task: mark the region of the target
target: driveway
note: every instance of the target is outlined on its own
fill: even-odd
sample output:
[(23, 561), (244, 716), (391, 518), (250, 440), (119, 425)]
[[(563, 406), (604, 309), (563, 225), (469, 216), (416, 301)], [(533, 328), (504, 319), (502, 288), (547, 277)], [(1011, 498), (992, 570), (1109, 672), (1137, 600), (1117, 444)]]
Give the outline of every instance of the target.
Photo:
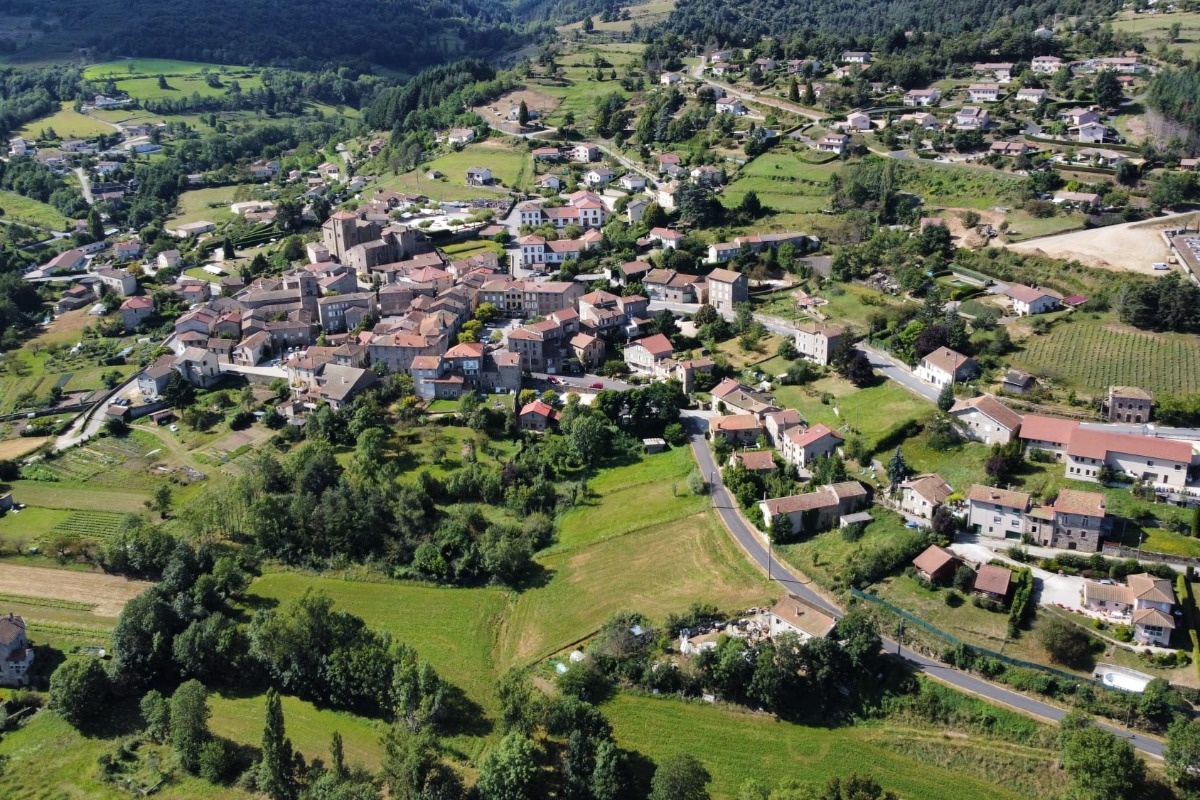
[(885, 377), (900, 384), (914, 393), (931, 402), (936, 403), (940, 390), (936, 387), (919, 379), (900, 361), (864, 343), (860, 342), (855, 348), (867, 355), (873, 367)]

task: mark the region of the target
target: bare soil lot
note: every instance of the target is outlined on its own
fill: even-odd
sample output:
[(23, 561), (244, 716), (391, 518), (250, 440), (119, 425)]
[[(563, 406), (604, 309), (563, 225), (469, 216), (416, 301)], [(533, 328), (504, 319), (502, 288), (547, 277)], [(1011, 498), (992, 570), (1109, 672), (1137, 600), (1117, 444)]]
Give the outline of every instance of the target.
[[(500, 124), (508, 122), (507, 116), (510, 109), (514, 107), (518, 107), (523, 100), (531, 112), (536, 111), (540, 118), (544, 119), (552, 113), (561, 103), (560, 99), (535, 90), (523, 89), (511, 92), (498, 98), (488, 105), (471, 109), (476, 113), (483, 117), (491, 124)], [(504, 128), (516, 131), (517, 127), (515, 121)]]
[(16, 459), (36, 449), (43, 444), (51, 439), (49, 437), (24, 437), (0, 441), (0, 459)]
[(48, 598), (94, 604), (93, 613), (100, 616), (117, 617), (127, 602), (152, 586), (149, 582), (131, 580), (118, 576), (4, 564), (0, 564), (0, 594), (22, 595), (27, 597)]
[(1061, 234), (1025, 242), (1011, 243), (1006, 246), (1017, 252), (1038, 253), (1062, 259), (1076, 260), (1088, 266), (1117, 271), (1129, 271), (1154, 275), (1153, 262), (1167, 262), (1170, 254), (1161, 234), (1163, 230), (1180, 227), (1186, 222), (1194, 224), (1197, 216), (1193, 214)]

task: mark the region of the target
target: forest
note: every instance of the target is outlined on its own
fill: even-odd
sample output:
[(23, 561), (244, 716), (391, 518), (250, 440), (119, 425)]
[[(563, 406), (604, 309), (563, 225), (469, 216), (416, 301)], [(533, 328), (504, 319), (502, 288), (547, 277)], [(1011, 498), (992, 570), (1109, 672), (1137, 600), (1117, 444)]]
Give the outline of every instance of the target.
[(259, 65), (282, 64), (309, 70), (330, 64), (373, 64), (410, 72), (468, 54), (489, 55), (519, 46), (521, 40), (508, 5), (462, 0), (399, 2), (392, 0), (344, 0), (336, 5), (313, 3), (280, 4), (269, 0), (206, 0), (201, 9), (187, 0), (11, 0), (0, 4), (0, 11), (44, 19), (53, 13), (59, 28), (46, 34), (73, 48), (93, 48), (95, 56), (163, 57), (214, 63)]
[[(1070, 0), (1064, 4), (1041, 0), (1031, 5), (1010, 0), (943, 0), (939, 2), (875, 0), (852, 4), (830, 0), (797, 3), (789, 0), (681, 0), (665, 25), (666, 29), (699, 44), (750, 46), (767, 37), (788, 45), (788, 57), (818, 56), (829, 62), (845, 49), (865, 49), (890, 55), (932, 49), (943, 51), (939, 67), (944, 69), (947, 58), (958, 64), (990, 55), (1013, 58), (1028, 57), (1051, 44), (1032, 35), (1035, 29), (1057, 14), (1109, 14), (1119, 5), (1109, 0)], [(904, 31), (921, 31), (908, 37)]]
[(1174, 121), (1187, 127), (1190, 133), (1191, 146), (1193, 150), (1200, 145), (1200, 106), (1195, 102), (1200, 95), (1200, 67), (1191, 66), (1183, 69), (1163, 71), (1152, 80), (1146, 98), (1148, 106)]

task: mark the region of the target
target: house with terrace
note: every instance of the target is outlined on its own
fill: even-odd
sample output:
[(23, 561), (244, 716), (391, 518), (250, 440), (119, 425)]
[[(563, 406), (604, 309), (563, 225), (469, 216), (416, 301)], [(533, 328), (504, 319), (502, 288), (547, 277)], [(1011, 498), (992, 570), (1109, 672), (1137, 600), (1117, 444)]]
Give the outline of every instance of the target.
[(1143, 573), (1128, 576), (1125, 585), (1084, 581), (1083, 603), (1086, 610), (1107, 620), (1131, 625), (1134, 630), (1134, 640), (1139, 644), (1169, 647), (1171, 633), (1176, 627), (1175, 614), (1177, 601), (1171, 581)]

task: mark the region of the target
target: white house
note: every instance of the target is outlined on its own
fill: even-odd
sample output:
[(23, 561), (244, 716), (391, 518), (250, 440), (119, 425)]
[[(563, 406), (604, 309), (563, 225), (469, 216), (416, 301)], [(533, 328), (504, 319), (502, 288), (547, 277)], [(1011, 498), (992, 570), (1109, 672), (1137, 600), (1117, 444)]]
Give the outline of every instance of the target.
[(903, 482), (899, 486), (901, 511), (907, 515), (927, 520), (931, 520), (938, 507), (942, 505), (953, 492), (949, 484), (937, 474), (924, 474)]
[(676, 73), (670, 72), (665, 72), (660, 75), (660, 84), (667, 87), (679, 85), (682, 81), (682, 77)]
[(475, 167), (467, 168), (466, 175), (466, 181), (467, 185), (478, 186), (483, 186), (490, 185), (494, 179), (492, 173), (489, 168)]
[(1031, 69), (1034, 73), (1045, 74), (1054, 74), (1062, 67), (1064, 62), (1056, 56), (1036, 56), (1031, 61)]
[(671, 359), (673, 355), (673, 347), (668, 338), (660, 333), (629, 343), (624, 350), (624, 359), (626, 363), (632, 370), (645, 374), (656, 374), (664, 361)]
[(780, 453), (786, 461), (801, 468), (807, 468), (820, 456), (833, 454), (844, 441), (843, 437), (821, 423), (805, 430), (797, 429), (790, 430), (784, 435)]
[(1153, 437), (1124, 434), (1079, 427), (1072, 432), (1066, 451), (1066, 477), (1077, 480), (1099, 482), (1101, 468), (1106, 467), (1116, 473), (1121, 473), (1153, 485), (1163, 485), (1180, 489), (1186, 485), (1188, 472), (1195, 458), (1191, 443)]
[(844, 152), (849, 141), (849, 136), (838, 133), (824, 135), (817, 143), (817, 150), (824, 152), (833, 152), (840, 155)]
[(915, 89), (907, 91), (903, 98), (904, 105), (910, 107), (928, 107), (937, 104), (941, 98), (941, 93), (939, 89), (935, 88), (928, 89)]
[(642, 176), (636, 173), (631, 172), (624, 175), (620, 178), (618, 182), (621, 188), (631, 192), (644, 190), (646, 186), (646, 179)]
[(1016, 101), (1025, 103), (1037, 104), (1047, 97), (1047, 90), (1039, 88), (1028, 87), (1019, 89), (1016, 95)]
[(34, 661), (34, 651), (27, 638), (25, 621), (22, 617), (10, 613), (5, 617), (0, 617), (0, 683), (11, 686), (23, 686), (29, 683), (28, 672)]
[(1058, 310), (1061, 306), (1063, 296), (1057, 292), (1048, 289), (1028, 286), (1020, 284), (1010, 284), (1004, 294), (1012, 300), (1014, 313), (1019, 316), (1034, 315)]
[(870, 117), (866, 114), (859, 112), (854, 112), (847, 116), (846, 126), (849, 130), (860, 131), (868, 131), (872, 128)]
[(968, 380), (978, 374), (978, 365), (974, 358), (963, 355), (944, 346), (924, 356), (914, 373), (918, 378), (939, 387), (943, 387), (951, 383)]
[(1098, 144), (1104, 142), (1108, 132), (1105, 124), (1098, 122), (1088, 122), (1077, 126), (1073, 126), (1068, 130), (1077, 142), (1084, 143)]
[(957, 401), (949, 412), (955, 423), (968, 438), (988, 444), (1005, 444), (1016, 436), (1022, 421), (1021, 416), (990, 395), (985, 394), (971, 399)]
[(965, 130), (986, 129), (990, 123), (990, 114), (986, 109), (982, 109), (972, 106), (965, 106), (956, 113), (954, 119), (955, 126)]
[(615, 173), (610, 169), (601, 165), (590, 170), (584, 175), (584, 181), (588, 186), (595, 187), (606, 185), (612, 182), (615, 177)]
[(797, 635), (802, 643), (814, 638), (826, 638), (833, 630), (837, 622), (832, 616), (794, 595), (790, 593), (781, 599), (770, 609), (763, 612), (760, 616), (760, 622), (769, 632), (773, 639), (787, 632)]
[(990, 103), (998, 101), (1000, 92), (1000, 87), (996, 84), (973, 84), (968, 87), (967, 91), (969, 98), (972, 103)]
[(736, 116), (741, 116), (746, 114), (747, 110), (744, 104), (739, 100), (735, 98), (723, 98), (716, 101), (715, 108), (717, 114), (732, 114)]
[(1133, 624), (1134, 638), (1141, 645), (1169, 646), (1171, 631), (1175, 629), (1174, 610), (1177, 600), (1170, 580), (1141, 573), (1128, 576), (1125, 586), (1088, 581), (1084, 583), (1084, 607), (1091, 612), (1102, 615), (1109, 620)]

